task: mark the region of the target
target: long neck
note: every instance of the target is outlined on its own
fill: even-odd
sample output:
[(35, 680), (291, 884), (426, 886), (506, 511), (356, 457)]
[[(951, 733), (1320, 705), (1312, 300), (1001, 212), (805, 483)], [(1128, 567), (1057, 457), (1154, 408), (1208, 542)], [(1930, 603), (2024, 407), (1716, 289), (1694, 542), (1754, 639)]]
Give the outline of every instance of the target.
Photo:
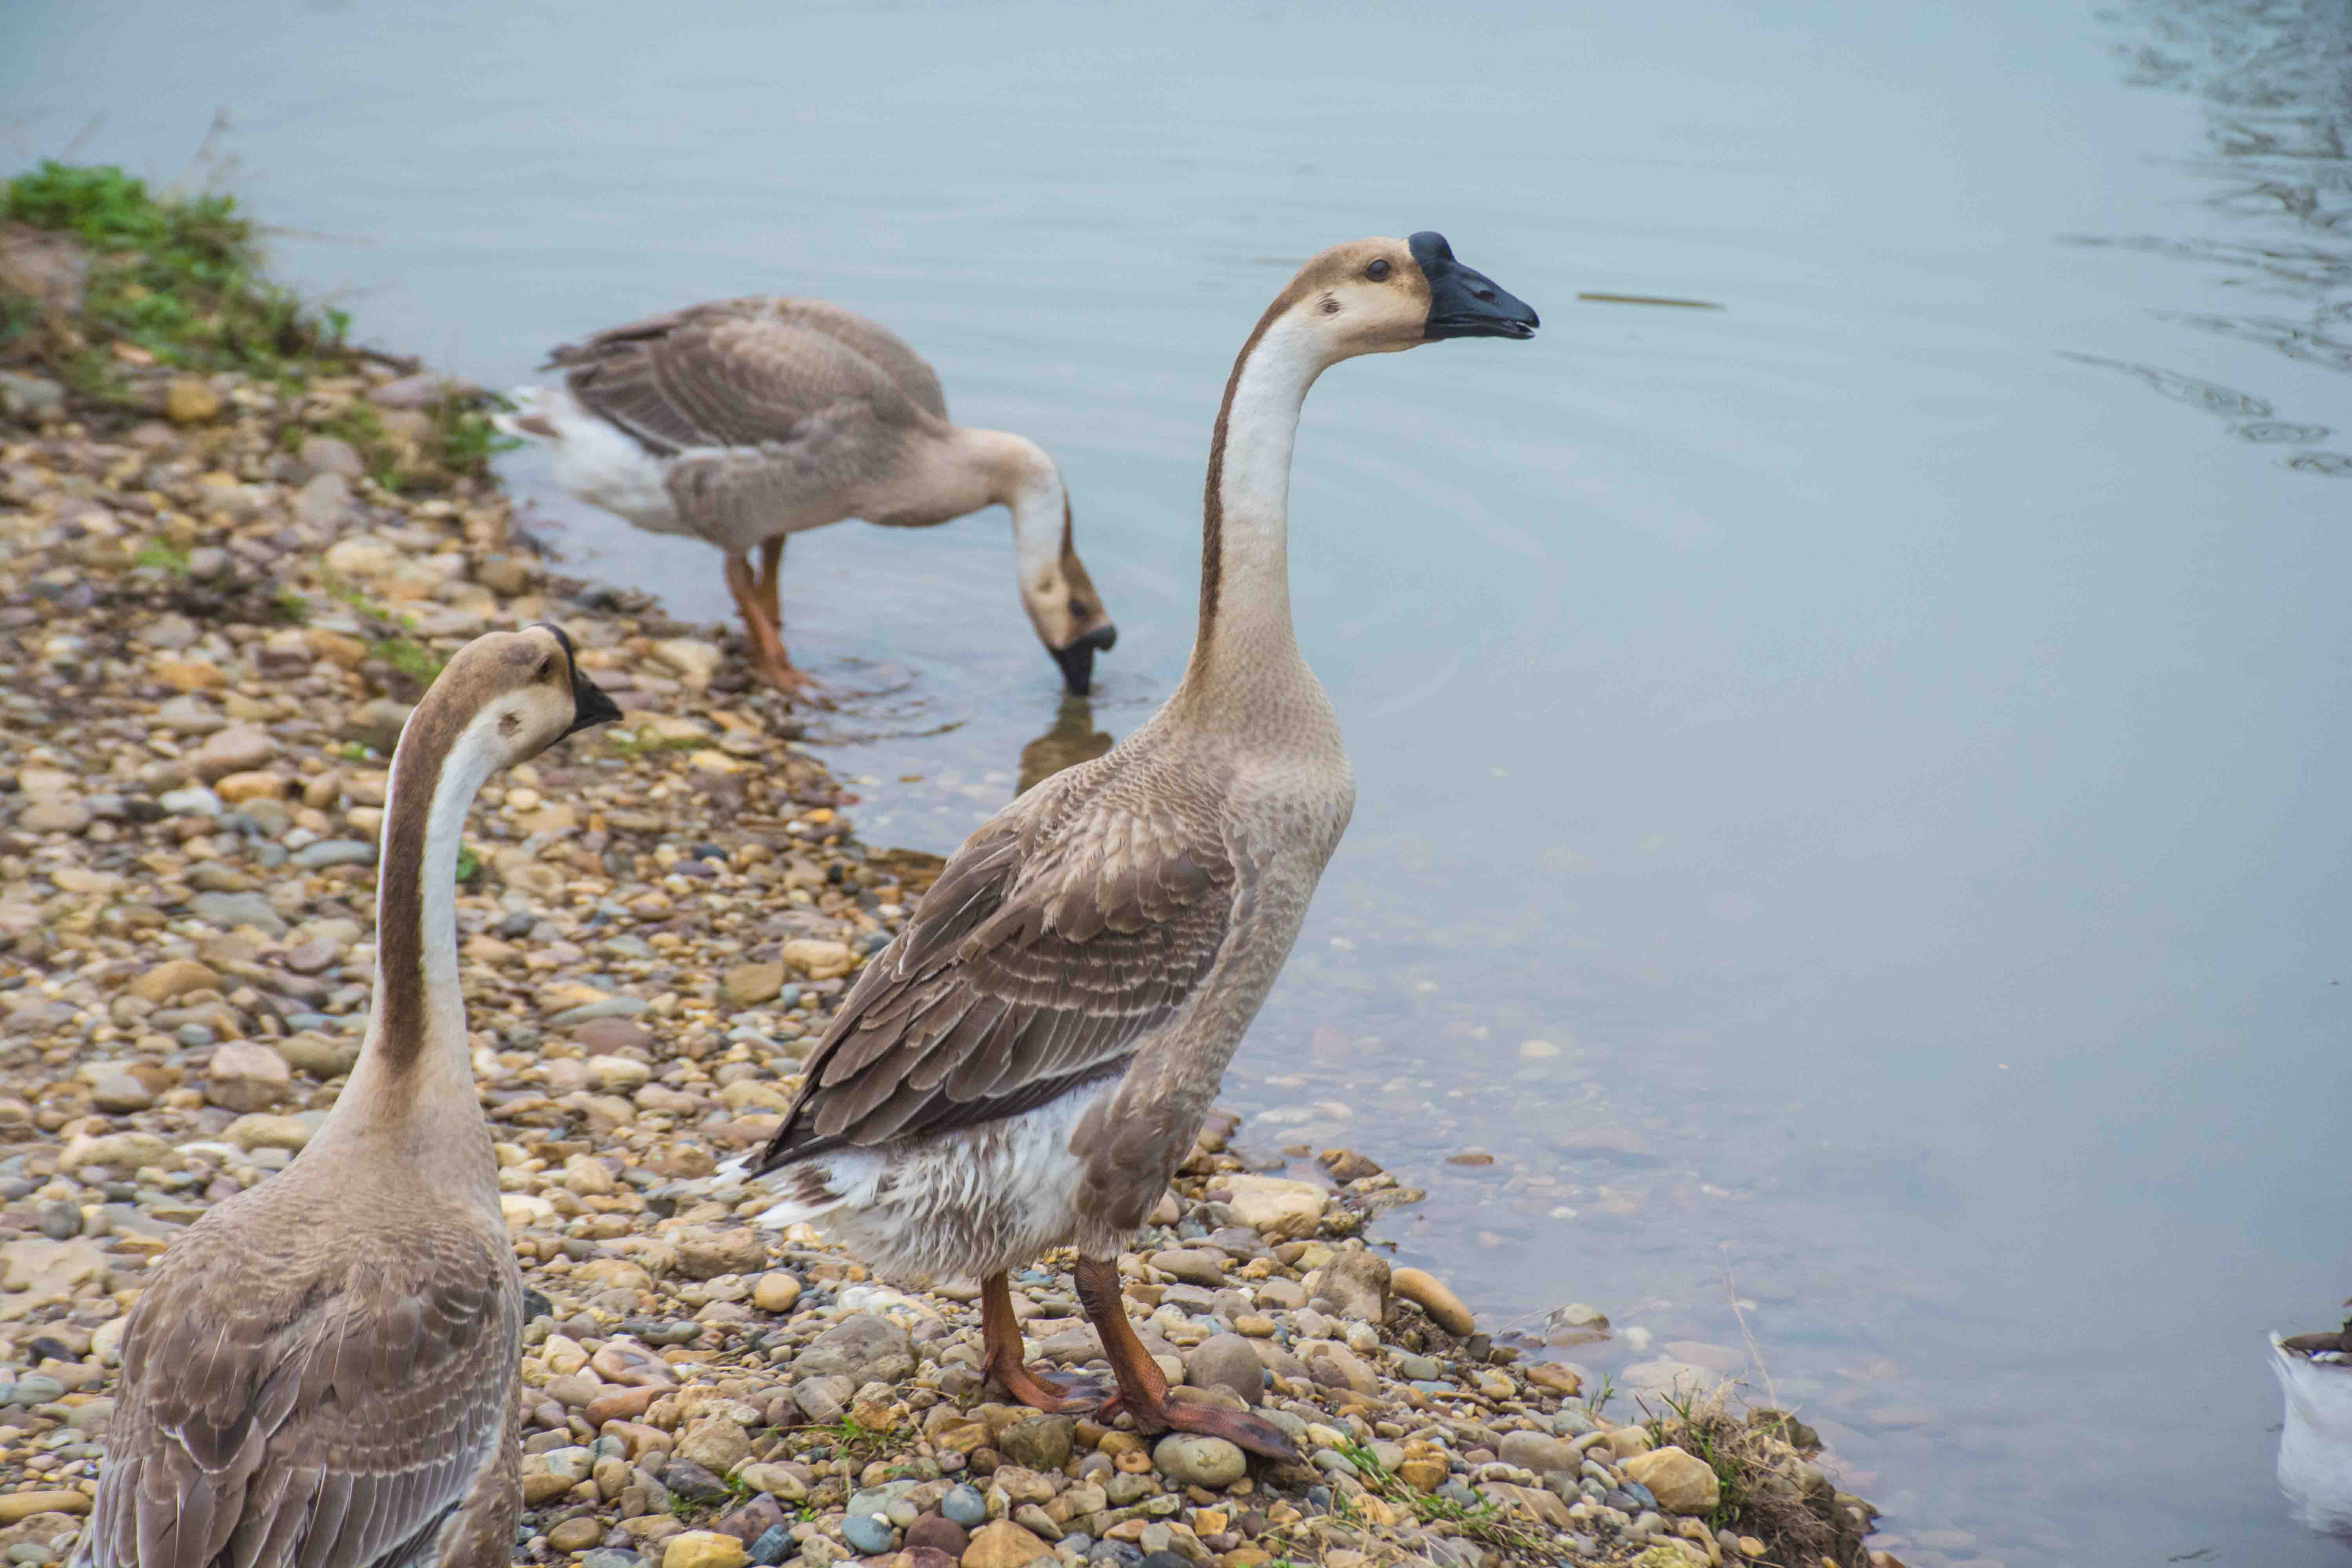
[(1293, 632), (1287, 577), (1287, 501), (1293, 451), (1304, 398), (1328, 361), (1302, 316), (1284, 304), (1268, 312), (1240, 353), (1229, 379), (1214, 431), (1205, 486), (1202, 582), (1198, 632), (1183, 685), (1197, 691), (1305, 675)]
[(1003, 504), (1012, 513), (1017, 574), (1025, 588), (1041, 591), (1049, 586), (1058, 571), (1067, 521), (1066, 496), (1058, 469), (1043, 448), (1018, 434), (959, 426), (950, 432), (946, 447), (950, 469), (938, 481), (943, 498), (960, 508), (955, 516), (992, 504)]
[(456, 1125), (478, 1125), (478, 1117), (459, 977), (455, 914), (455, 886), (464, 821), (474, 796), (498, 762), (488, 723), (460, 709), (436, 708), (430, 696), (407, 724), (393, 762), (380, 851), (374, 1005), (358, 1062), (329, 1122), (359, 1126), (424, 1121), (436, 1124), (462, 1102), (466, 1114)]

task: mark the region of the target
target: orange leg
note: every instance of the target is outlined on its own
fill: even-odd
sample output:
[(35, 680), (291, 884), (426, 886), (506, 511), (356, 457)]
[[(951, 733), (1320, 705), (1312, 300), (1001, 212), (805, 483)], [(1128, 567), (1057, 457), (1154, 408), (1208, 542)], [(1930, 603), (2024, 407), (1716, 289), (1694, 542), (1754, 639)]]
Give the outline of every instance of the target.
[(782, 554), (779, 541), (768, 561), (768, 570), (764, 584), (755, 576), (749, 556), (728, 555), (726, 569), (728, 584), (745, 623), (754, 673), (786, 691), (796, 694), (808, 690), (813, 682), (791, 664), (782, 639), (774, 582), (775, 558)]
[(779, 535), (762, 542), (761, 565), (757, 584), (768, 621), (781, 632), (780, 592), (778, 580), (780, 563), (784, 551), (787, 536)]
[(1098, 1333), (1118, 1384), (1119, 1394), (1098, 1411), (1097, 1419), (1108, 1420), (1122, 1411), (1133, 1416), (1139, 1430), (1149, 1434), (1175, 1430), (1223, 1436), (1247, 1451), (1290, 1463), (1303, 1462), (1286, 1432), (1264, 1417), (1219, 1405), (1171, 1397), (1167, 1381), (1134, 1331), (1126, 1312), (1115, 1259), (1081, 1259), (1073, 1270), (1078, 1295)]
[(982, 1280), (983, 1370), (1023, 1404), (1051, 1414), (1086, 1414), (1103, 1405), (1103, 1391), (1091, 1381), (1028, 1365), (1024, 1360), (1024, 1342), (1013, 1308), (1007, 1272), (998, 1271)]

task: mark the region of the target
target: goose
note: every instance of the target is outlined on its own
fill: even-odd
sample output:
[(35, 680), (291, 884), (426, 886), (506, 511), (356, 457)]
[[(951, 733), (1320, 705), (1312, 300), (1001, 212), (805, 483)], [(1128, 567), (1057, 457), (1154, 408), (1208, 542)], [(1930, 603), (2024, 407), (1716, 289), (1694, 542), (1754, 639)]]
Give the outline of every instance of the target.
[(349, 1084), (307, 1147), (282, 1173), (209, 1210), (168, 1251), (127, 1321), (118, 1403), (89, 1524), (74, 1562), (95, 1568), (507, 1568), (520, 1502), (516, 1399), (522, 1288), (501, 1211), (490, 1137), (478, 1102), (459, 984), (454, 890), (466, 811), (488, 775), (619, 711), (575, 666), (565, 633), (547, 625), (481, 637), (454, 656), (407, 722), (393, 759), (380, 853), (375, 1004)]
[(698, 536), (725, 552), (727, 584), (744, 620), (754, 672), (790, 692), (809, 689), (783, 645), (776, 574), (790, 534), (854, 518), (897, 528), (931, 526), (1001, 503), (1011, 511), (1019, 591), (1031, 622), (1075, 695), (1089, 692), (1096, 653), (1112, 648), (1118, 633), (1074, 547), (1070, 501), (1058, 468), (1042, 447), (1016, 434), (953, 425), (934, 369), (889, 330), (837, 306), (812, 299), (750, 297), (698, 305), (600, 332), (582, 342), (557, 347), (543, 368), (565, 371), (562, 386), (517, 388), (501, 428), (551, 448), (556, 482), (569, 493), (655, 533)]
[[(1333, 710), (1293, 637), (1286, 563), (1287, 492), (1302, 400), (1321, 371), (1344, 359), (1465, 336), (1531, 337), (1537, 313), (1454, 258), (1442, 236), (1345, 243), (1311, 259), (1265, 311), (1233, 364), (1209, 450), (1197, 638), (1177, 689), (1144, 725), (1105, 754), (1054, 774), (1018, 797), (961, 845), (894, 942), (869, 963), (838, 1009), (772, 1143), (738, 1174), (762, 1177), (776, 1198), (762, 1223), (816, 1222), (887, 1275), (980, 1280), (985, 1367), (1013, 1396), (1042, 1410), (1131, 1415), (1139, 1430), (1206, 1432), (1270, 1458), (1296, 1459), (1288, 1436), (1261, 1415), (1174, 1396), (1123, 1312), (1117, 1259), (1192, 1145), (1228, 1061), (1288, 955), (1314, 889), (1352, 813), (1354, 783)], [(1024, 1363), (1007, 1271), (1060, 1246), (1076, 1248), (1075, 1284), (1117, 1382), (1112, 1394)]]
[(2352, 1544), (2352, 1319), (2338, 1331), (2271, 1338), (2271, 1368), (2282, 1385), (2285, 1407), (2275, 1474), (2299, 1523)]

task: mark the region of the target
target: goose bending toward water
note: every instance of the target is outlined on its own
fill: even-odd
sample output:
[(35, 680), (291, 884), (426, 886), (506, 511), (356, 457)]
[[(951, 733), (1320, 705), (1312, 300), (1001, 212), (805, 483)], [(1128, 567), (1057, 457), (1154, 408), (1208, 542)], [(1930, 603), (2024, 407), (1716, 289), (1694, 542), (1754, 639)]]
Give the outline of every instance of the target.
[(724, 552), (728, 584), (745, 623), (755, 671), (787, 690), (806, 686), (782, 645), (777, 574), (788, 535), (853, 518), (901, 528), (934, 525), (1001, 503), (1012, 512), (1018, 589), (1034, 627), (1076, 695), (1089, 691), (1094, 656), (1113, 647), (1117, 632), (1073, 546), (1070, 502), (1056, 465), (1038, 446), (1017, 435), (951, 424), (938, 375), (906, 342), (877, 324), (819, 300), (756, 297), (707, 303), (607, 331), (552, 352), (547, 367), (567, 372), (562, 387), (516, 389), (518, 412), (499, 421), (508, 432), (549, 445), (562, 488), (652, 532), (698, 536)]
[[(1315, 258), (1265, 312), (1233, 368), (1214, 429), (1206, 479), (1200, 620), (1188, 669), (1166, 705), (1108, 753), (1053, 775), (1016, 799), (961, 846), (898, 937), (861, 975), (810, 1061), (803, 1087), (757, 1167), (782, 1190), (766, 1222), (817, 1221), (887, 1273), (980, 1279), (987, 1370), (1024, 1403), (1051, 1411), (1127, 1412), (1142, 1429), (1210, 1432), (1269, 1457), (1296, 1457), (1280, 1428), (1246, 1412), (1175, 1398), (1123, 1312), (1117, 1258), (1192, 1144), (1228, 1060), (1286, 959), (1318, 879), (1350, 816), (1355, 790), (1332, 708), (1293, 637), (1286, 567), (1287, 491), (1301, 403), (1320, 372), (1340, 360), (1459, 336), (1530, 337), (1537, 313), (1454, 258), (1440, 235), (1348, 243)], [(1075, 1282), (1118, 1383), (1111, 1398), (1024, 1363), (1006, 1271), (1061, 1245), (1079, 1250)]]
[(2284, 1395), (2284, 1416), (2276, 1467), (2277, 1479), (2300, 1524), (2352, 1544), (2352, 1319), (2340, 1331), (2283, 1338), (2273, 1333), (2271, 1364)]
[(350, 1081), (311, 1142), (284, 1172), (211, 1209), (170, 1248), (131, 1315), (122, 1348), (122, 1379), (90, 1523), (74, 1562), (100, 1568), (507, 1568), (520, 1500), (516, 1395), (522, 1289), (501, 1211), (490, 1137), (478, 1102), (458, 975), (454, 888), (466, 811), (488, 774), (619, 711), (574, 666), (565, 634), (545, 626), (480, 637), (455, 656), (408, 721), (392, 763), (380, 857), (375, 1005)]

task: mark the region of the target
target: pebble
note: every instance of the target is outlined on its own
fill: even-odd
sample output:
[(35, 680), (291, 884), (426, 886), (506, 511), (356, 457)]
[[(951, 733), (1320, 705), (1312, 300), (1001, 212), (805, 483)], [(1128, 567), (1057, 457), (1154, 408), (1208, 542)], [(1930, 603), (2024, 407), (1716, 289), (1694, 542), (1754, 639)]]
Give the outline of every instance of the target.
[(1160, 1440), (1152, 1451), (1153, 1466), (1175, 1484), (1217, 1489), (1233, 1484), (1246, 1474), (1246, 1458), (1238, 1447), (1225, 1438), (1198, 1434), (1172, 1434)]
[(946, 1519), (968, 1530), (975, 1529), (987, 1521), (989, 1509), (981, 1492), (970, 1484), (962, 1484), (950, 1489), (940, 1500), (940, 1510)]

